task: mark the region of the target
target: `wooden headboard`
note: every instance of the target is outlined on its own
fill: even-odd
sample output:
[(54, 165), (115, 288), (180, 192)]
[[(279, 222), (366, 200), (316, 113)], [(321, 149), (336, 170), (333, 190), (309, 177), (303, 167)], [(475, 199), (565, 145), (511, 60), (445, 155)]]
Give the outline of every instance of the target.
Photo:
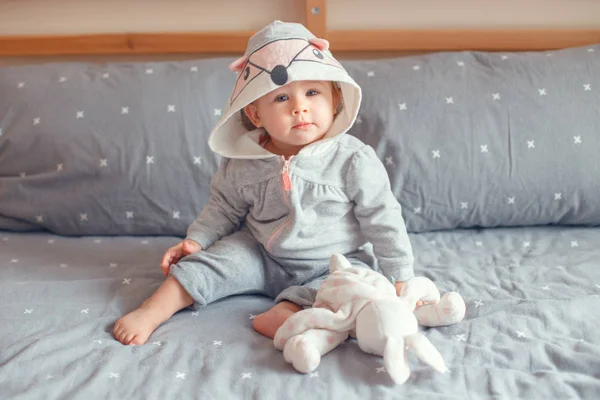
[[(328, 39), (336, 52), (417, 52), (456, 50), (514, 51), (554, 49), (600, 43), (600, 28), (582, 29), (567, 28), (505, 29), (424, 29), (382, 30), (378, 29), (356, 30), (329, 30), (327, 24), (327, 0), (302, 0), (304, 8), (304, 23), (315, 35)], [(248, 38), (255, 32), (248, 30), (239, 31), (211, 31), (191, 32), (83, 34), (37, 35), (0, 35), (0, 56), (75, 55), (201, 53), (209, 54), (244, 53)]]

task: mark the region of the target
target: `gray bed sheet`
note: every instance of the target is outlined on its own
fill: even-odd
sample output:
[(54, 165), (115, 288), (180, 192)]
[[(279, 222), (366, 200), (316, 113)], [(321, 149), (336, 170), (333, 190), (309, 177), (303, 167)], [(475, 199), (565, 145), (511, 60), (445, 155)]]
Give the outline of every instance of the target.
[(127, 347), (114, 340), (111, 333), (115, 320), (138, 305), (157, 288), (163, 279), (158, 262), (165, 249), (180, 239), (173, 237), (62, 237), (49, 234), (0, 232), (0, 399), (285, 399), (300, 398), (337, 399), (374, 399), (395, 398), (428, 399), (598, 399), (600, 391), (600, 228), (535, 227), (525, 228), (451, 231), (410, 235), (418, 259), (416, 273), (432, 278), (443, 292), (456, 289), (467, 301), (467, 317), (459, 325), (423, 330), (441, 352), (451, 371), (442, 376), (410, 357), (413, 374), (405, 385), (395, 386), (383, 368), (383, 359), (362, 353), (352, 339), (324, 357), (317, 371), (306, 376), (296, 372), (273, 347), (271, 341), (252, 331), (252, 318), (272, 305), (271, 299), (255, 296), (241, 296), (222, 300), (196, 312), (184, 309), (157, 330), (145, 346)]

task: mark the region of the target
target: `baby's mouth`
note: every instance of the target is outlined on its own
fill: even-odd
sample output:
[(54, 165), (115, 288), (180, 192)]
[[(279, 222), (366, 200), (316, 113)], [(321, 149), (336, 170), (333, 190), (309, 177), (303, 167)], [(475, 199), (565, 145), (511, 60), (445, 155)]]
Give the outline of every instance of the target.
[(313, 124), (309, 122), (302, 122), (293, 126), (294, 129), (306, 129), (310, 128)]

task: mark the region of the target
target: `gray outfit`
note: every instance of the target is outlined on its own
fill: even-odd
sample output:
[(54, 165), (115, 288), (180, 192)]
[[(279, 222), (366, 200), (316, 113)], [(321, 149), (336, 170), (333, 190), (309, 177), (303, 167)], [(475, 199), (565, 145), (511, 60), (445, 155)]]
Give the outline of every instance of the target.
[[(211, 183), (211, 198), (196, 220), (189, 226), (187, 238), (199, 242), (204, 251), (184, 258), (172, 266), (170, 271), (200, 306), (230, 295), (246, 293), (261, 293), (280, 300), (286, 299), (302, 305), (311, 305), (319, 283), (327, 273), (330, 256), (335, 253), (347, 255), (353, 264), (371, 267), (398, 281), (405, 281), (413, 276), (413, 254), (399, 204), (391, 191), (387, 172), (373, 149), (352, 136), (343, 134), (328, 140), (315, 143), (304, 148), (286, 164), (284, 158), (240, 159), (222, 158), (221, 165)], [(371, 243), (377, 262), (369, 261), (369, 253), (360, 250), (367, 242)]]

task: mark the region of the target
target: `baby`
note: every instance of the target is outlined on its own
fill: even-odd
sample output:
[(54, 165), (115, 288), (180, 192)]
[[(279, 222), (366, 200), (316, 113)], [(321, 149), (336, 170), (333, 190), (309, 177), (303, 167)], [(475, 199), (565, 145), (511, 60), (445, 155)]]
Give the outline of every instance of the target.
[(317, 38), (302, 25), (275, 21), (250, 38), (245, 55), (230, 65), (239, 74), (228, 107), (209, 137), (209, 145), (221, 158), (221, 164), (211, 183), (211, 195), (208, 203), (188, 229), (185, 240), (166, 251), (162, 261), (163, 272), (168, 276), (159, 288), (138, 308), (115, 322), (114, 335), (122, 344), (137, 345), (145, 343), (154, 330), (178, 311), (189, 306), (197, 308), (226, 297), (241, 294), (262, 294), (275, 299), (275, 306), (254, 319), (254, 329), (271, 339), (286, 319), (303, 308), (312, 306), (318, 288), (329, 272), (329, 258), (334, 253), (341, 253), (355, 266), (375, 269), (396, 283), (398, 293), (403, 282), (413, 277), (413, 256), (400, 205), (392, 193), (386, 170), (373, 149), (354, 137), (346, 134), (356, 119), (361, 99), (361, 89), (329, 52), (327, 41)]

